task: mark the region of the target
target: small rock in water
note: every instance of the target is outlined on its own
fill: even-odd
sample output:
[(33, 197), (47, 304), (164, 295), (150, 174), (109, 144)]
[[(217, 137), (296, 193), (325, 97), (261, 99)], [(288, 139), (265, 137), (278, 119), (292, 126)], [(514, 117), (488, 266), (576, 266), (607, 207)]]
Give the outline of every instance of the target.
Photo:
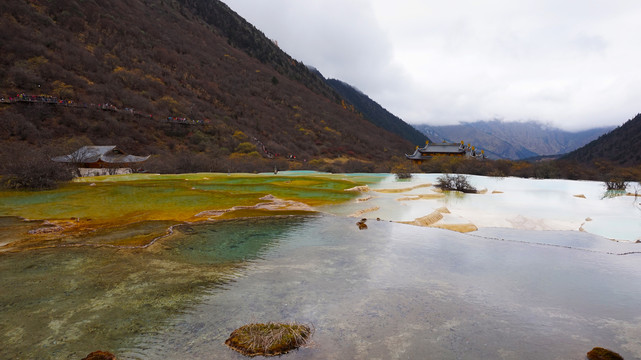
[(587, 353), (587, 358), (590, 360), (623, 360), (623, 357), (622, 357), (617, 353), (607, 349), (599, 347), (594, 347), (591, 351)]
[(81, 360), (117, 360), (117, 359), (114, 354), (108, 352), (100, 351), (95, 351), (89, 354), (84, 358)]

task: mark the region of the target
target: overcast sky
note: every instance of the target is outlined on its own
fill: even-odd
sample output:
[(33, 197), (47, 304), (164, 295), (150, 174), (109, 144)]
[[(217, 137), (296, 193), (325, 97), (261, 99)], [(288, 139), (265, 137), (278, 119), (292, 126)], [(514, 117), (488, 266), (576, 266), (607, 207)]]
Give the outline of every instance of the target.
[(569, 130), (621, 124), (641, 111), (641, 0), (291, 0), (222, 0), (274, 41), (292, 57), (316, 68), (326, 77), (339, 79), (352, 85), (408, 123), (440, 125), (470, 121), (500, 119), (507, 121), (536, 120)]

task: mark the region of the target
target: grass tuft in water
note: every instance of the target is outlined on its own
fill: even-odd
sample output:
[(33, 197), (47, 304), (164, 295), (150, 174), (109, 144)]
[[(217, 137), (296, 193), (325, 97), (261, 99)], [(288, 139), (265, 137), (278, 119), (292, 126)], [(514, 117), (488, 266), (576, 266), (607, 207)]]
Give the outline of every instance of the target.
[(607, 349), (599, 347), (594, 347), (591, 351), (587, 353), (587, 358), (590, 360), (623, 360), (623, 357), (622, 357), (617, 353)]
[(306, 344), (313, 334), (313, 330), (310, 326), (294, 323), (270, 323), (265, 324), (261, 323), (256, 323), (245, 325), (233, 331), (230, 336), (225, 342), (226, 345), (244, 355), (249, 356), (275, 356), (284, 354)]

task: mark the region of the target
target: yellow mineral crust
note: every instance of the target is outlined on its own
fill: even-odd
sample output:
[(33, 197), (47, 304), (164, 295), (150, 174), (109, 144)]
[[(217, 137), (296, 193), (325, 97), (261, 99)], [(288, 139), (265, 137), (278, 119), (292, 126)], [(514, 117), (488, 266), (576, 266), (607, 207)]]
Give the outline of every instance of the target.
[(437, 209), (431, 213), (425, 216), (417, 218), (412, 221), (398, 221), (400, 223), (418, 226), (438, 228), (464, 233), (478, 230), (477, 226), (471, 223), (457, 223), (441, 222), (444, 218), (443, 214), (450, 214), (449, 208), (442, 207)]
[(400, 221), (400, 223), (426, 227), (431, 225), (443, 219), (443, 215), (438, 211), (435, 211), (425, 216), (414, 219), (416, 220), (410, 221)]
[(433, 185), (430, 183), (424, 183), (426, 184), (421, 184), (411, 187), (407, 188), (391, 189), (378, 189), (374, 190), (375, 192), (384, 193), (401, 193), (410, 191), (421, 188), (431, 187)]
[(280, 211), (300, 211), (313, 212), (315, 209), (304, 203), (296, 201), (279, 199), (270, 194), (259, 199), (261, 200), (266, 200), (269, 202), (262, 202), (252, 206), (235, 206), (229, 209), (217, 210), (209, 210), (203, 211), (195, 215), (194, 218), (197, 219), (205, 217), (210, 218), (217, 217), (230, 212), (242, 210), (257, 210)]
[(376, 206), (369, 208), (356, 211), (356, 212), (350, 215), (350, 217), (359, 217), (366, 213), (373, 212), (379, 210), (380, 208), (379, 206)]
[(444, 198), (446, 195), (442, 193), (435, 193), (431, 194), (422, 194), (398, 198), (397, 201), (404, 201), (423, 200), (428, 200)]

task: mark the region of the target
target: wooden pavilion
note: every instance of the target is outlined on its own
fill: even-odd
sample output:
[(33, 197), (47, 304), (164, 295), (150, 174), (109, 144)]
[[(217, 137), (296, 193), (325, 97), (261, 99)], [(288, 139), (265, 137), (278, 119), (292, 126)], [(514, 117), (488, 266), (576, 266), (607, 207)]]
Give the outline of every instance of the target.
[(466, 146), (462, 140), (460, 143), (449, 143), (445, 142), (441, 143), (431, 143), (426, 140), (426, 144), (423, 148), (417, 146), (414, 153), (410, 155), (406, 154), (406, 158), (420, 164), (423, 160), (427, 160), (433, 157), (447, 156), (464, 157), (470, 157), (480, 159), (486, 158), (483, 150), (477, 151), (475, 147), (469, 144)]

